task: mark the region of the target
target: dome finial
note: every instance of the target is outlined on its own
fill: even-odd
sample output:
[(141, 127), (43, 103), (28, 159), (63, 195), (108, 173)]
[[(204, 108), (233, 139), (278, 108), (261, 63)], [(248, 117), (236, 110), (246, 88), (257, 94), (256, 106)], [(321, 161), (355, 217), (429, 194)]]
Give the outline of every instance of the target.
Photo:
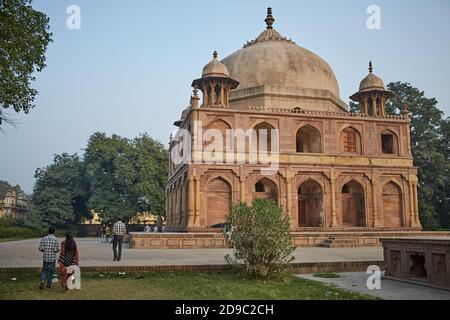
[(369, 73), (372, 73), (373, 71), (372, 63), (373, 62), (369, 61)]
[(218, 53), (215, 49), (213, 53), (213, 58), (216, 59), (218, 58)]
[(271, 29), (273, 28), (272, 26), (275, 20), (272, 15), (272, 9), (273, 8), (269, 7), (267, 9), (267, 16), (265, 20), (265, 21), (267, 25), (267, 29)]

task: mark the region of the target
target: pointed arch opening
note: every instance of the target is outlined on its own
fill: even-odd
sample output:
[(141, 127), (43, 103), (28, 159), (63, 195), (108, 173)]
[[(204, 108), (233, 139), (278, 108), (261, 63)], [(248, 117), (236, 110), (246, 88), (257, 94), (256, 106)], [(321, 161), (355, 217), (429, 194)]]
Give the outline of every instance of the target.
[(342, 201), (342, 223), (344, 226), (361, 227), (366, 226), (365, 201), (364, 189), (356, 180), (351, 180), (343, 186), (341, 191)]
[(221, 119), (218, 119), (213, 121), (205, 127), (204, 137), (207, 138), (203, 143), (203, 150), (205, 150), (209, 145), (211, 149), (214, 145), (212, 155), (215, 155), (215, 150), (225, 151), (228, 145), (228, 144), (232, 143), (232, 137), (231, 126), (225, 121)]
[(310, 125), (306, 125), (300, 128), (299, 128), (296, 134), (296, 151), (300, 153), (322, 153), (322, 139), (320, 131), (316, 128)]
[(261, 179), (255, 183), (254, 190), (254, 199), (270, 199), (274, 201), (274, 202), (278, 204), (278, 188), (276, 184), (271, 180), (267, 178), (263, 178)]
[(357, 130), (352, 127), (347, 127), (341, 131), (340, 138), (340, 148), (341, 152), (346, 153), (361, 154), (362, 152), (361, 141), (361, 136)]
[(382, 194), (383, 200), (383, 215), (384, 227), (402, 227), (402, 193), (401, 189), (397, 184), (391, 181), (384, 185)]
[(323, 191), (321, 185), (313, 180), (308, 180), (300, 185), (298, 192), (298, 223), (299, 227), (323, 227)]
[(381, 150), (383, 154), (398, 154), (398, 140), (396, 134), (390, 130), (384, 130), (381, 134)]
[(210, 227), (220, 226), (226, 222), (229, 213), (231, 209), (232, 197), (232, 189), (230, 184), (226, 180), (221, 177), (218, 177), (208, 182), (207, 187), (207, 205), (206, 203), (207, 211), (207, 219), (206, 217), (207, 225)]
[(253, 129), (255, 130), (256, 136), (256, 143), (255, 145), (256, 149), (255, 151), (261, 152), (265, 152), (270, 153), (272, 149), (272, 144), (275, 143), (275, 139), (277, 139), (277, 138), (273, 131), (275, 128), (270, 124), (266, 122), (262, 122), (256, 125), (255, 125)]

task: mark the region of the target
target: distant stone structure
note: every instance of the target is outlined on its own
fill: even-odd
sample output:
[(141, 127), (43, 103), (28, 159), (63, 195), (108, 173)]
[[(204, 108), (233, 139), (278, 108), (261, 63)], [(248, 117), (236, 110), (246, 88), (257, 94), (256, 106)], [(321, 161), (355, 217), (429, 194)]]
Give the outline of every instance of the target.
[(26, 195), (22, 192), (18, 192), (13, 189), (9, 189), (4, 195), (0, 195), (0, 217), (11, 217), (16, 218), (23, 217), (27, 213), (28, 209), (28, 200)]
[(384, 251), (384, 260), (386, 265), (385, 278), (392, 279), (450, 290), (450, 237), (437, 239), (425, 238), (420, 239), (416, 238), (405, 238), (401, 239), (395, 238), (381, 238)]
[[(340, 99), (338, 83), (331, 67), (320, 57), (283, 36), (273, 28), (274, 19), (270, 7), (265, 21), (268, 26), (256, 39), (248, 42), (240, 49), (219, 62), (216, 51), (211, 61), (203, 68), (202, 77), (193, 81), (193, 95), (189, 104), (175, 124), (180, 130), (171, 137), (170, 148), (172, 158), (180, 143), (182, 129), (192, 134), (191, 160), (187, 163), (170, 162), (166, 208), (168, 229), (173, 231), (210, 232), (224, 223), (233, 203), (241, 201), (250, 202), (256, 198), (270, 198), (283, 207), (292, 219), (293, 232), (354, 231), (421, 231), (418, 209), (417, 184), (417, 168), (413, 166), (411, 150), (409, 113), (406, 106), (400, 116), (386, 113), (386, 103), (394, 94), (385, 89), (383, 80), (374, 74), (371, 62), (368, 75), (361, 81), (358, 91), (349, 98), (359, 103), (360, 112), (350, 112), (347, 104)], [(233, 141), (228, 135), (231, 129), (278, 130), (277, 138), (269, 132), (266, 143), (269, 151), (276, 138), (279, 146), (279, 163), (275, 172), (268, 174), (263, 171), (264, 165), (257, 163), (233, 164), (202, 161), (202, 150), (208, 143), (196, 140), (199, 130), (213, 129), (221, 133), (224, 140)], [(235, 155), (247, 159), (252, 155), (247, 145), (245, 154)], [(258, 135), (256, 140), (247, 142), (258, 146), (263, 142)], [(200, 104), (199, 89), (203, 98)]]

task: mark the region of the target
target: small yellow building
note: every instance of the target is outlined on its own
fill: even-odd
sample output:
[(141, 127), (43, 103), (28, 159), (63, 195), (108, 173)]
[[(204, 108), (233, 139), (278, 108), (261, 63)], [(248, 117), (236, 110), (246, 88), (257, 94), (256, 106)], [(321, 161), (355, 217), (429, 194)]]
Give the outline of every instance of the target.
[(12, 189), (10, 189), (5, 193), (3, 197), (0, 194), (0, 219), (6, 216), (15, 218), (22, 217), (26, 214), (27, 210), (28, 202), (26, 195), (22, 192), (18, 192)]

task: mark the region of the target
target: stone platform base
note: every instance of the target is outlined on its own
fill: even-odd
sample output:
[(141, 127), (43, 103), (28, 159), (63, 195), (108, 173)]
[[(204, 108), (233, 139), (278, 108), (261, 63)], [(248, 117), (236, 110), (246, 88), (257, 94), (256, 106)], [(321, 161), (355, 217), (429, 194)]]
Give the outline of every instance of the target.
[(227, 248), (228, 246), (225, 236), (221, 233), (154, 233), (130, 232), (130, 248), (142, 249), (146, 249), (150, 248), (155, 249), (161, 248), (174, 249), (221, 248)]
[[(440, 237), (450, 237), (450, 232), (428, 232), (411, 230), (409, 231), (333, 231), (311, 232), (293, 232), (294, 245), (298, 247), (316, 247), (320, 246), (329, 247), (352, 247), (375, 246), (381, 245), (380, 238), (405, 237), (417, 237), (421, 238)], [(143, 249), (155, 249), (162, 248), (171, 249), (220, 248), (227, 248), (228, 244), (226, 238), (222, 233), (214, 232), (202, 233), (198, 232), (180, 233), (152, 233), (130, 232), (130, 248)], [(330, 243), (335, 245), (328, 246)]]

